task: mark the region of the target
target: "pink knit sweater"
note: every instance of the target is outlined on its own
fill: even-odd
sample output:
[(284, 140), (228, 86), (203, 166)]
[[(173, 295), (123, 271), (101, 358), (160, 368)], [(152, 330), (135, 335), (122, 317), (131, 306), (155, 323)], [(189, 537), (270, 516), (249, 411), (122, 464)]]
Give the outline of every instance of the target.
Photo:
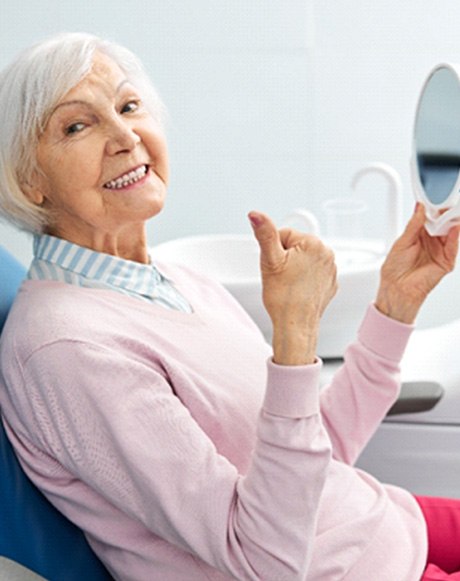
[(252, 321), (224, 289), (184, 269), (162, 266), (162, 271), (173, 280), (195, 309), (193, 314), (172, 311), (108, 290), (84, 289), (57, 282), (31, 281), (24, 282), (2, 336), (0, 402), (6, 428), (25, 470), (50, 501), (86, 532), (89, 541), (115, 578), (127, 581), (222, 581), (231, 579), (274, 581), (320, 580), (381, 581), (417, 581), (422, 573), (427, 555), (425, 524), (417, 504), (410, 494), (394, 486), (386, 486), (351, 466), (398, 394), (398, 365), (412, 328), (387, 319), (370, 306), (359, 333), (358, 341), (347, 350), (346, 362), (330, 386), (319, 394), (320, 363), (299, 367), (275, 366), (270, 360), (270, 350)]

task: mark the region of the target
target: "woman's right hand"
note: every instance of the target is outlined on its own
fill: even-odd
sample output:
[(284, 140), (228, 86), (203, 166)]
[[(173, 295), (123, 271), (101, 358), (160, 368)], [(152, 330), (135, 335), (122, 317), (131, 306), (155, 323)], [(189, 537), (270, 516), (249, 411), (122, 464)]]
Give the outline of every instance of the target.
[(325, 309), (337, 291), (336, 267), (333, 252), (322, 243), (317, 237), (289, 229), (278, 230), (269, 217), (259, 212), (251, 212), (249, 216), (255, 235), (260, 247), (260, 265), (261, 269), (264, 305), (272, 321), (273, 327), (273, 359), (275, 363), (287, 365), (299, 365), (312, 363), (315, 359), (320, 319)]

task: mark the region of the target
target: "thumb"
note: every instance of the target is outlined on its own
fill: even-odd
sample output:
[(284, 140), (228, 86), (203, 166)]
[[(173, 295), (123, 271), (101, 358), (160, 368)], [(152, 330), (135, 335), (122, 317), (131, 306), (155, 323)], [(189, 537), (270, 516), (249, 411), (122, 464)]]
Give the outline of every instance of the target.
[(262, 213), (253, 211), (248, 214), (254, 233), (260, 247), (261, 253), (261, 263), (270, 266), (275, 266), (284, 260), (286, 252), (282, 245), (279, 233), (274, 223), (269, 217)]

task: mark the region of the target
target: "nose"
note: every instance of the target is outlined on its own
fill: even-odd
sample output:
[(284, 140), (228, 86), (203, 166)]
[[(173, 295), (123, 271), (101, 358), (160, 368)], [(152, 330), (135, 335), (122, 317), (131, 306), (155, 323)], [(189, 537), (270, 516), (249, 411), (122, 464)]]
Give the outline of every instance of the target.
[(130, 123), (122, 119), (113, 119), (111, 122), (107, 132), (107, 137), (106, 150), (109, 155), (114, 155), (125, 152), (131, 152), (141, 140), (140, 136), (130, 124)]

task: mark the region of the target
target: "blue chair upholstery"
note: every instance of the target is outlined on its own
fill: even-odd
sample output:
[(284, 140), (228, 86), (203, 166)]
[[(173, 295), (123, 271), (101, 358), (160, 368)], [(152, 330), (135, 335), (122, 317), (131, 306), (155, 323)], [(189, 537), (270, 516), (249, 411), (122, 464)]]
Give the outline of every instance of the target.
[[(2, 424), (0, 422), (0, 555), (17, 562), (51, 581), (108, 581), (112, 578), (92, 551), (82, 532), (55, 509), (31, 482), (24, 473), (7, 438)], [(0, 246), (0, 334), (6, 319), (10, 305), (25, 274), (25, 268)]]
[(18, 288), (26, 273), (25, 269), (15, 258), (2, 247), (0, 245), (0, 334), (4, 324), (10, 307), (16, 294)]

